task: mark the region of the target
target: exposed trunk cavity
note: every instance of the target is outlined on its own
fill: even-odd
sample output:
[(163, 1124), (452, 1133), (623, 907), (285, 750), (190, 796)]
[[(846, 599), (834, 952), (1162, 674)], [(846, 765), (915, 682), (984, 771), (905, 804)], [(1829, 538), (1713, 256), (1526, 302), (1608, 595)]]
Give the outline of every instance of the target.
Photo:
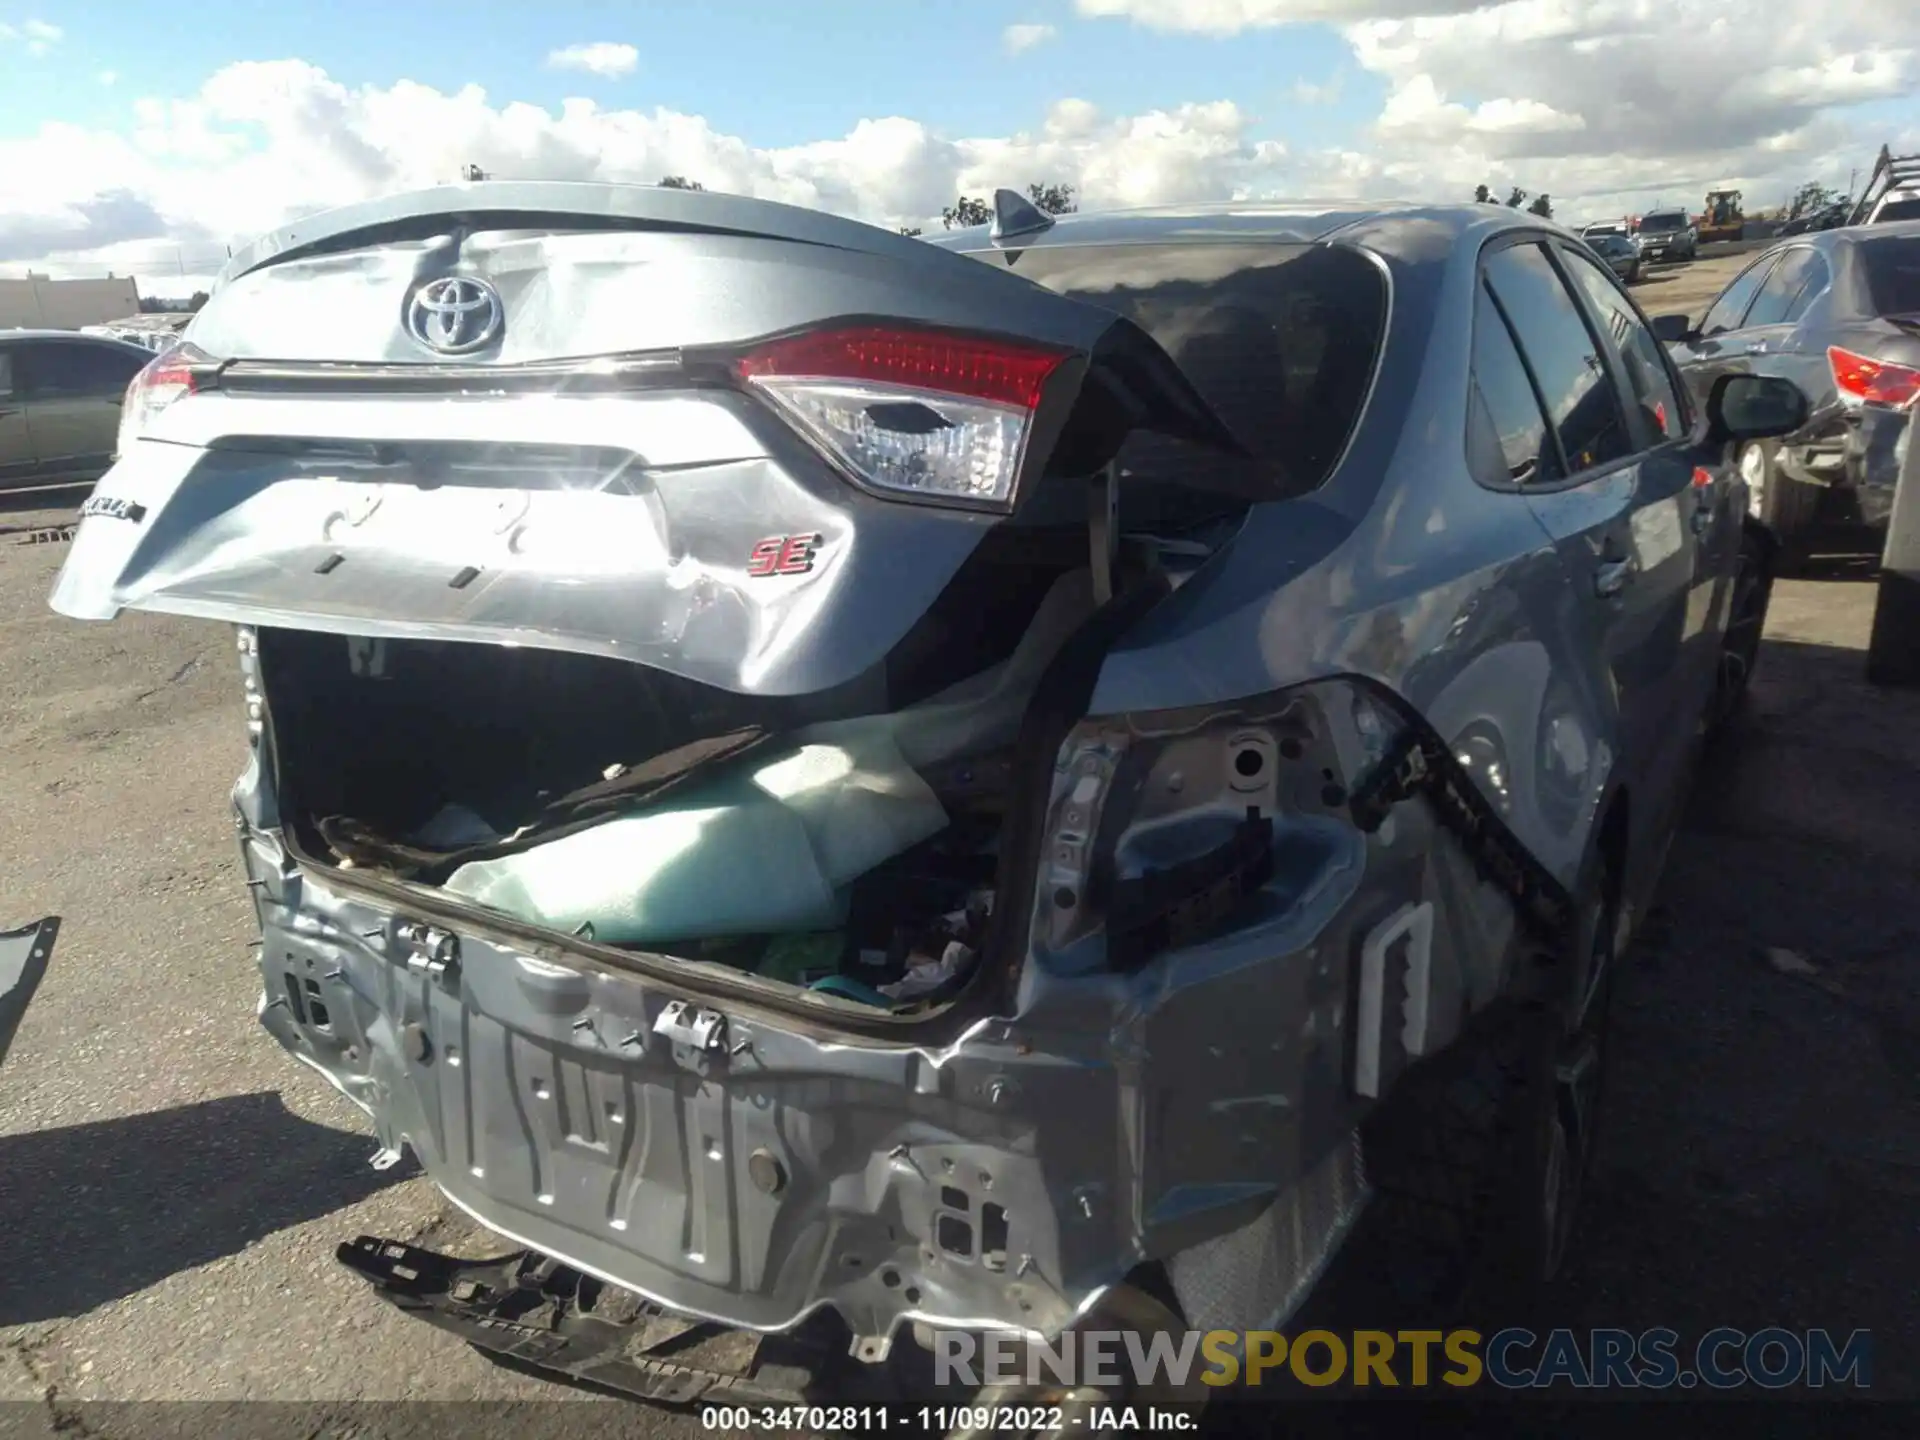
[[(1009, 532), (981, 549), (881, 665), (834, 691), (784, 699), (738, 695), (633, 663), (563, 652), (456, 642), (372, 639), (281, 629), (262, 629), (258, 642), (285, 819), (304, 850), (349, 869), (440, 888), (450, 897), (601, 944), (702, 961), (893, 1010), (937, 1005), (960, 990), (977, 966), (993, 906), (1018, 736), (1032, 693), (1062, 647), (1098, 608), (1085, 532)], [(1140, 565), (1130, 553), (1117, 558), (1116, 583), (1138, 584)]]

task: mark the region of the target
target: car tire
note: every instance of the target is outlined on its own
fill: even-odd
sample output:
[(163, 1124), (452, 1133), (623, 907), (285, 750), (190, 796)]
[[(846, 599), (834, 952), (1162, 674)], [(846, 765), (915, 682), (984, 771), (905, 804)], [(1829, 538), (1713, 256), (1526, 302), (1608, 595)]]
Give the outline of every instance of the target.
[(1800, 482), (1784, 474), (1778, 464), (1778, 443), (1771, 440), (1758, 440), (1741, 446), (1735, 462), (1748, 489), (1748, 514), (1769, 528), (1779, 547), (1773, 568), (1776, 574), (1788, 573), (1804, 559), (1807, 540), (1821, 497), (1821, 488)]
[(1766, 534), (1751, 523), (1742, 527), (1738, 563), (1731, 582), (1726, 621), (1722, 631), (1720, 663), (1713, 706), (1709, 719), (1709, 733), (1723, 730), (1743, 709), (1757, 660), (1771, 599), (1774, 563), (1774, 544)]
[(1595, 862), (1576, 902), (1574, 923), (1560, 949), (1537, 956), (1539, 985), (1531, 995), (1502, 1003), (1502, 1014), (1431, 1062), (1428, 1073), (1407, 1076), (1363, 1127), (1367, 1171), (1376, 1196), (1366, 1243), (1372, 1247), (1370, 1271), (1391, 1295), (1381, 1303), (1413, 1306), (1435, 1320), (1483, 1313), (1517, 1317), (1531, 1310), (1563, 1266), (1597, 1141), (1607, 1025), (1618, 946), (1618, 904), (1609, 866)]

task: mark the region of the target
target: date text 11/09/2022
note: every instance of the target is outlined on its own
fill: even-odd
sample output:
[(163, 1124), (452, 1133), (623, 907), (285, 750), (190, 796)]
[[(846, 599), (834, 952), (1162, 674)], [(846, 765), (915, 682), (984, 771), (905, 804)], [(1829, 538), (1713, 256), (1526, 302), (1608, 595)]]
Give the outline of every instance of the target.
[(1173, 1433), (1199, 1430), (1200, 1416), (1197, 1407), (1125, 1405), (1096, 1406), (1070, 1411), (1060, 1404), (955, 1406), (862, 1404), (835, 1406), (704, 1406), (700, 1413), (702, 1428), (724, 1434), (812, 1432), (816, 1434), (895, 1430), (915, 1434), (940, 1434), (958, 1431), (1027, 1434), (1083, 1429), (1093, 1433), (1132, 1431)]

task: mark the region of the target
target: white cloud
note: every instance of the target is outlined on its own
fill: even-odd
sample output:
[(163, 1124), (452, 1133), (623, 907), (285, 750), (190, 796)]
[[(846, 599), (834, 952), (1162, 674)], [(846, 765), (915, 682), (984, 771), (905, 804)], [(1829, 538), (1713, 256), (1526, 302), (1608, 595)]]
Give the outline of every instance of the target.
[(64, 32), (60, 27), (40, 19), (29, 19), (17, 26), (0, 21), (0, 43), (20, 42), (28, 54), (35, 57), (43, 57), (63, 38)]
[(1007, 26), (1002, 35), (1003, 44), (1010, 54), (1018, 55), (1054, 38), (1058, 29), (1051, 24), (1033, 23), (1020, 23)]
[(605, 78), (617, 78), (633, 73), (638, 63), (638, 48), (626, 43), (597, 42), (569, 46), (549, 52), (547, 63), (550, 67), (581, 71)]
[(1459, 12), (1477, 8), (1482, 0), (1075, 0), (1078, 13), (1091, 18), (1123, 18), (1155, 30), (1225, 36), (1248, 30), (1307, 23), (1336, 23), (1380, 16), (1409, 16)]
[[(1920, 8), (1870, 0), (1606, 0), (1517, 0), (1464, 13), (1448, 0), (1186, 0), (1079, 0), (1135, 14), (1246, 24), (1339, 9), (1354, 59), (1323, 84), (1294, 87), (1294, 100), (1352, 105), (1358, 68), (1386, 94), (1380, 110), (1335, 150), (1289, 148), (1232, 99), (1217, 98), (1136, 114), (1109, 113), (1082, 99), (1060, 99), (1025, 129), (988, 136), (943, 135), (913, 117), (870, 117), (837, 138), (764, 149), (679, 111), (606, 108), (579, 98), (552, 109), (490, 96), (475, 85), (445, 92), (411, 80), (352, 87), (299, 60), (227, 65), (185, 98), (139, 99), (119, 130), (50, 123), (26, 137), (0, 138), (0, 263), (200, 275), (216, 267), (227, 246), (318, 208), (453, 179), (470, 161), (499, 176), (654, 182), (664, 175), (890, 224), (933, 225), (954, 196), (1042, 182), (1074, 185), (1086, 207), (1288, 195), (1464, 199), (1477, 183), (1552, 193), (1558, 214), (1618, 213), (1657, 198), (1690, 204), (1721, 182), (1745, 190), (1749, 208), (1779, 201), (1804, 180), (1841, 183), (1885, 141), (1920, 151), (1920, 114), (1895, 135), (1857, 128), (1847, 107), (1857, 101), (1912, 96), (1920, 73)], [(1447, 10), (1395, 19), (1387, 10)]]
[(119, 78), (118, 73), (110, 69), (98, 72), (96, 81), (103, 86), (110, 87), (116, 84)]
[(1337, 71), (1326, 81), (1317, 83), (1304, 80), (1296, 81), (1289, 89), (1290, 97), (1298, 104), (1312, 106), (1332, 105), (1338, 102), (1343, 92), (1345, 76)]
[(1310, 21), (1337, 24), (1362, 69), (1386, 84), (1387, 97), (1361, 149), (1332, 165), (1381, 186), (1406, 185), (1416, 193), (1452, 195), (1479, 182), (1550, 190), (1555, 194), (1699, 196), (1712, 180), (1733, 176), (1752, 204), (1809, 177), (1841, 182), (1889, 136), (1853, 130), (1846, 108), (1867, 101), (1911, 100), (1920, 89), (1920, 7), (1875, 0), (1286, 0), (1075, 0), (1082, 15), (1112, 17), (1157, 30), (1219, 35)]
[(50, 123), (28, 138), (0, 140), (0, 262), (69, 272), (134, 271), (168, 282), (217, 270), (227, 247), (319, 208), (453, 179), (469, 161), (497, 176), (651, 182), (676, 173), (718, 190), (759, 196), (894, 225), (939, 225), (939, 211), (959, 194), (985, 195), (1000, 184), (1069, 183), (1088, 205), (1132, 205), (1275, 193), (1292, 187), (1286, 147), (1250, 137), (1251, 119), (1231, 102), (1217, 101), (1129, 115), (1108, 115), (1084, 100), (1061, 100), (1030, 130), (992, 137), (949, 138), (908, 117), (866, 119), (840, 138), (780, 148), (757, 148), (695, 116), (664, 110), (610, 109), (576, 98), (554, 109), (492, 100), (476, 86), (449, 93), (411, 81), (351, 88), (303, 61), (243, 62), (215, 72), (189, 99), (136, 101), (132, 126), (124, 132)]

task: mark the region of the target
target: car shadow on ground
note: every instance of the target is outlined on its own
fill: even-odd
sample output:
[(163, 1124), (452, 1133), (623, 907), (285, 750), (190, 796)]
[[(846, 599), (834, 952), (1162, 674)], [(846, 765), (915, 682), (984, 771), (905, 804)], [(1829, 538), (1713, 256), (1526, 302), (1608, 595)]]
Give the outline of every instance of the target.
[(63, 545), (70, 541), (79, 518), (78, 509), (91, 489), (89, 484), (23, 491), (0, 490), (0, 546)]
[(77, 484), (23, 489), (0, 489), (0, 517), (9, 517), (29, 512), (71, 512), (76, 510), (91, 489), (93, 482), (85, 482)]
[(314, 1124), (287, 1111), (276, 1093), (264, 1092), (223, 1098), (162, 1111), (0, 1138), (0, 1327), (74, 1317), (143, 1290), (174, 1274), (238, 1253), (260, 1239), (356, 1203), (412, 1175), (411, 1161), (377, 1173), (367, 1163), (377, 1147), (370, 1137)]

